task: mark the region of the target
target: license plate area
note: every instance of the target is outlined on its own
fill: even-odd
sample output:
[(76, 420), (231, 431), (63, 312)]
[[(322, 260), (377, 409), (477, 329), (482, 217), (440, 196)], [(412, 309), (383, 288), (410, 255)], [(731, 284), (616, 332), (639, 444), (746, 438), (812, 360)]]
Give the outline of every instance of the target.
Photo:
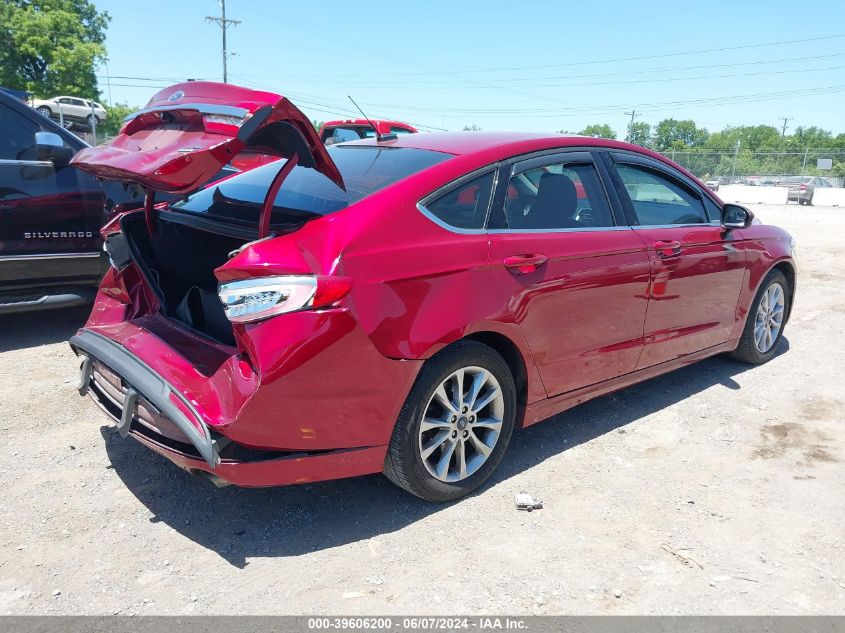
[[(120, 415), (112, 413), (112, 417), (117, 421), (122, 435), (128, 434), (133, 423), (142, 425), (151, 431), (174, 441), (190, 444), (190, 440), (170, 419), (165, 416), (152, 404), (128, 385), (121, 377), (105, 365), (95, 359), (91, 359), (90, 371), (91, 381), (100, 396), (108, 400), (114, 410), (119, 411)], [(127, 404), (132, 412), (127, 414)]]

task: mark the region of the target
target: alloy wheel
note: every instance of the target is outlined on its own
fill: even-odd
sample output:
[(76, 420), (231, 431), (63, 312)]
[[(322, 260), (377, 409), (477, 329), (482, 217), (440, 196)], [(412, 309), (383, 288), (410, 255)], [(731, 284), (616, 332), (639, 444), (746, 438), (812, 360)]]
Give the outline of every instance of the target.
[(780, 284), (774, 282), (764, 293), (759, 303), (755, 318), (754, 331), (755, 346), (760, 353), (766, 353), (772, 348), (782, 327), (785, 309), (784, 292)]
[(488, 370), (474, 365), (456, 370), (442, 381), (431, 396), (421, 419), (418, 444), (419, 454), (429, 474), (440, 481), (449, 482), (461, 481), (477, 472), (492, 453), (500, 436), (505, 409), (503, 391), (495, 376)]

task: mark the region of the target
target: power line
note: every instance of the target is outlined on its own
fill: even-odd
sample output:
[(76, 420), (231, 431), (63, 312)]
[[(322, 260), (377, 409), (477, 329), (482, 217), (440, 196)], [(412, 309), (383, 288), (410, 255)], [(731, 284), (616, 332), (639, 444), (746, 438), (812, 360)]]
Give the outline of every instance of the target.
[(781, 91), (673, 101), (629, 104), (595, 105), (586, 105), (574, 107), (544, 108), (503, 108), (499, 109), (449, 108), (414, 106), (389, 105), (366, 102), (365, 105), (422, 112), (440, 113), (444, 111), (455, 114), (502, 115), (520, 116), (549, 114), (551, 116), (560, 115), (562, 111), (578, 113), (618, 112), (626, 108), (637, 108), (639, 114), (657, 108), (696, 105), (723, 105), (731, 103), (747, 103), (775, 99), (833, 93), (845, 90), (845, 84), (840, 84), (800, 90), (789, 90)]
[(207, 21), (216, 23), (221, 27), (222, 33), (222, 49), (223, 71), (223, 83), (228, 83), (227, 78), (227, 40), (226, 36), (229, 25), (236, 25), (241, 24), (241, 20), (226, 19), (226, 7), (225, 0), (220, 0), (221, 12), (221, 16), (205, 16)]
[[(716, 64), (700, 64), (688, 66), (677, 66), (650, 68), (636, 68), (636, 75), (681, 71), (763, 65), (782, 63), (788, 63), (845, 57), (845, 52), (805, 57), (791, 57), (774, 59)], [(508, 83), (530, 84), (524, 87), (545, 87), (563, 85), (599, 85), (595, 84), (536, 84), (532, 82), (557, 80), (601, 78), (620, 76), (630, 77), (632, 70), (619, 71), (562, 75), (552, 75), (529, 77), (520, 77), (508, 78)], [(423, 82), (412, 79), (405, 80), (401, 77), (397, 77), (381, 82), (368, 82), (364, 84), (359, 84), (359, 87), (393, 87), (408, 80), (410, 89), (418, 88), (422, 90), (436, 89), (440, 85), (448, 89), (454, 89), (454, 83), (448, 84), (442, 84), (441, 80), (432, 80)], [(711, 77), (745, 76), (748, 72), (741, 75), (715, 75)], [(774, 72), (800, 72), (791, 70)], [(675, 80), (674, 78), (661, 81), (666, 81)], [(660, 81), (660, 79), (643, 81)]]
[[(671, 77), (589, 82), (575, 82), (524, 84), (519, 87), (532, 88), (572, 87), (616, 85), (648, 84), (699, 80), (718, 79), (738, 77), (765, 76), (827, 71), (844, 69), (844, 65), (815, 68), (805, 68), (752, 72), (730, 73), (726, 74)], [(422, 90), (454, 90), (454, 85), (435, 86), (415, 86)], [(483, 89), (499, 89), (496, 85), (480, 85), (474, 86)], [(404, 86), (403, 90), (415, 88), (412, 86)], [(377, 88), (379, 85), (371, 85), (367, 87)], [(626, 73), (629, 77), (632, 73)], [(641, 74), (638, 70), (637, 75)]]
[(184, 78), (166, 77), (140, 77), (132, 76), (110, 75), (96, 75), (97, 78), (104, 78), (109, 77), (113, 79), (132, 80), (138, 81), (161, 82), (181, 82), (185, 80)]
[[(653, 59), (672, 58), (681, 56), (702, 54), (707, 53), (722, 52), (787, 45), (843, 38), (845, 33), (817, 37), (732, 46), (704, 49), (699, 49), (639, 56), (578, 61), (571, 61), (565, 64), (551, 64), (524, 66), (505, 66), (455, 70), (446, 70), (423, 72), (410, 72), (402, 73), (406, 77), (411, 76), (473, 74), (491, 72), (495, 73), (556, 68), (568, 68), (574, 66), (594, 65)], [(360, 73), (356, 75), (345, 75), (349, 77), (358, 76), (368, 77), (373, 75)]]

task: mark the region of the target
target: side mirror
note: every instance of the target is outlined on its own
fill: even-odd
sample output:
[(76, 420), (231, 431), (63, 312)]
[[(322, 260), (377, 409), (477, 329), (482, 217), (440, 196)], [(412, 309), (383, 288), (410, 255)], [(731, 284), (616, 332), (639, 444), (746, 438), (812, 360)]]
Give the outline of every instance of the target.
[(74, 154), (71, 148), (66, 147), (61, 137), (57, 134), (50, 132), (35, 132), (35, 140), (36, 156), (38, 160), (51, 162), (57, 165), (67, 165)]
[(740, 228), (746, 228), (750, 226), (754, 218), (753, 213), (748, 209), (742, 206), (734, 204), (725, 204), (722, 210), (722, 219), (721, 223), (723, 227), (727, 229)]

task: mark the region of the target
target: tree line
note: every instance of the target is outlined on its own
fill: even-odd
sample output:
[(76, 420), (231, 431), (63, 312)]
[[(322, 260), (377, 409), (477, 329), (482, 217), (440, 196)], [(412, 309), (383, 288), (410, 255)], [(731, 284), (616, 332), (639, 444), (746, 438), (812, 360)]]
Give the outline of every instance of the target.
[[(634, 122), (628, 125), (624, 140), (659, 152), (672, 157), (699, 176), (726, 175), (756, 175), (767, 174), (790, 175), (806, 173), (836, 176), (845, 176), (845, 132), (834, 136), (831, 132), (816, 126), (798, 126), (789, 134), (773, 125), (729, 126), (720, 131), (712, 133), (688, 119), (682, 120), (667, 117), (653, 126), (645, 122)], [(577, 134), (616, 140), (618, 134), (607, 124), (590, 124)], [(834, 169), (822, 172), (815, 169), (816, 158), (832, 158)]]

